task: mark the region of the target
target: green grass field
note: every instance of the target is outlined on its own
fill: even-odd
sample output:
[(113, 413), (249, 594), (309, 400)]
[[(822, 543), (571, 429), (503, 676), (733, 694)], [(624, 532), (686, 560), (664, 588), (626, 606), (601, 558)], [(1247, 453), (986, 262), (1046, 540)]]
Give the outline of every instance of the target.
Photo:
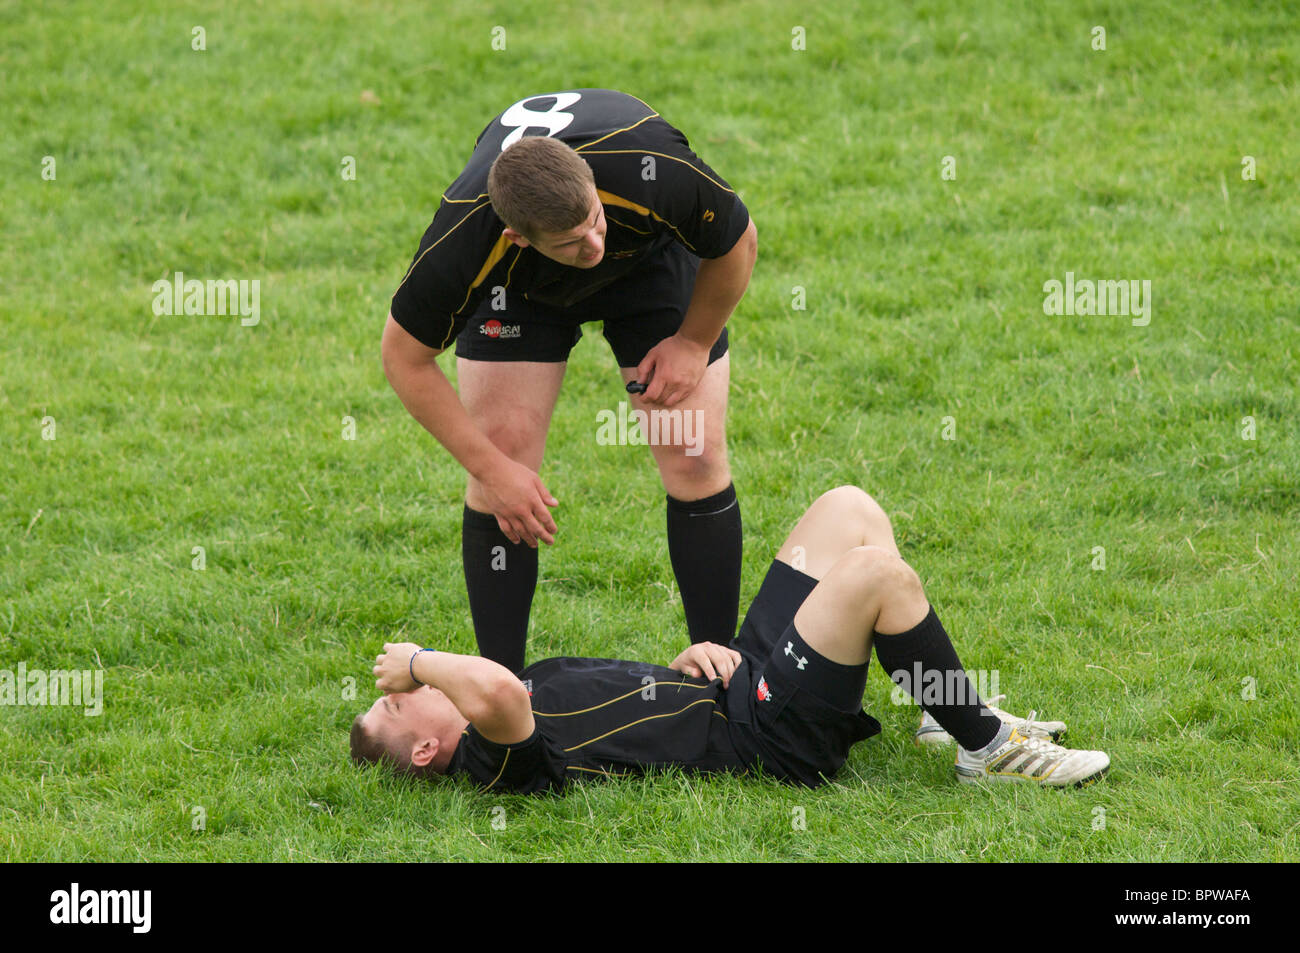
[[(7, 860), (1300, 860), (1299, 521), (1299, 43), (1288, 4), (1020, 3), (648, 4), (617, 14), (596, 3), (469, 3), (63, 4), (57, 8), (0, 2), (0, 194), (3, 363), (0, 398), (0, 669), (103, 669), (103, 715), (72, 707), (0, 706), (0, 858)], [(368, 670), (383, 641), (397, 637), (473, 652), (459, 548), (463, 471), (403, 409), (379, 367), (379, 339), (389, 300), (438, 202), (489, 117), (526, 94), (583, 86), (622, 88), (653, 104), (742, 195), (759, 229), (759, 264), (732, 327), (730, 451), (746, 527), (742, 609), (792, 522), (823, 489), (855, 482), (882, 502), (968, 667), (998, 670), (1009, 709), (1068, 720), (1071, 744), (1110, 752), (1110, 777), (1080, 792), (959, 786), (947, 756), (912, 745), (917, 709), (890, 705), (888, 682), (874, 665), (866, 702), (885, 732), (857, 747), (837, 782), (809, 792), (762, 780), (664, 775), (579, 786), (562, 800), (480, 795), (468, 783), (418, 784), (350, 765), (346, 726), (374, 697)], [(687, 639), (664, 540), (663, 494), (647, 448), (596, 446), (596, 415), (624, 398), (611, 353), (593, 327), (572, 356), (541, 475), (560, 500), (558, 544), (543, 554), (529, 652), (671, 660)], [(155, 316), (151, 283), (174, 274), (261, 281), (260, 324), (214, 316)], [(1077, 278), (1151, 280), (1150, 324), (1118, 316), (1045, 316), (1043, 284)]]

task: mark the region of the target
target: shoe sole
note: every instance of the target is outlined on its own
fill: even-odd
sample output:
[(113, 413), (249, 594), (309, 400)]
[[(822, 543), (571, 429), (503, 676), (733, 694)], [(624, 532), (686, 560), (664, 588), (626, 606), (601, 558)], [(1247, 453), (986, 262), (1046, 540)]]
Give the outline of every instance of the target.
[(1099, 780), (1109, 772), (1109, 764), (1086, 777), (1065, 785), (1047, 784), (1032, 778), (1022, 775), (992, 775), (977, 771), (969, 773), (957, 765), (956, 770), (958, 780), (963, 783), (976, 784), (982, 781), (1005, 782), (1031, 782), (1043, 788), (1054, 788), (1059, 789), (1068, 787), (1081, 788), (1088, 786)]

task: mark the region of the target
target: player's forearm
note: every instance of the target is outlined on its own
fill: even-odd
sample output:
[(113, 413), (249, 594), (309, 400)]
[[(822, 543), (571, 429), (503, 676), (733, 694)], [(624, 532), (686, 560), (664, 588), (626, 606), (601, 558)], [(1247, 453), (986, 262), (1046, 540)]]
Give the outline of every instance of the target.
[(711, 348), (747, 288), (757, 256), (756, 231), (752, 223), (729, 253), (719, 258), (702, 260), (698, 269), (691, 301), (678, 334), (704, 348)]
[(474, 424), (451, 383), (434, 360), (412, 362), (398, 358), (389, 358), (386, 354), (384, 362), (386, 375), (407, 410), (476, 479), (480, 479), (504, 456)]
[(524, 690), (517, 678), (504, 666), (484, 658), (438, 651), (417, 653), (411, 665), (415, 678), (423, 684), (432, 686), (445, 694), (467, 720), (477, 725), (491, 721), (513, 697)]

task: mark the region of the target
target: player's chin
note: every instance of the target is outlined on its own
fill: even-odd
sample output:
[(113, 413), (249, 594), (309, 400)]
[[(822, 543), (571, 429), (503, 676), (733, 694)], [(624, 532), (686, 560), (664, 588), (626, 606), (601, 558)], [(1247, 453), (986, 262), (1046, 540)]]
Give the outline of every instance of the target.
[(576, 266), (582, 268), (591, 268), (597, 266), (603, 259), (603, 252), (590, 259), (578, 258), (575, 263)]

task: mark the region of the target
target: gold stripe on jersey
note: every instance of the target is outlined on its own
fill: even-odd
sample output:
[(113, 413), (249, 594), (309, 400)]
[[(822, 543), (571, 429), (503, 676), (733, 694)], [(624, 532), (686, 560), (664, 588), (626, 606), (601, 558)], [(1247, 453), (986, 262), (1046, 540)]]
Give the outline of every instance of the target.
[(425, 255), (448, 237), (453, 232), (457, 229), (476, 213), (484, 208), (491, 208), (490, 203), (485, 203), (484, 205), (470, 211), (450, 228), (441, 236), (428, 246), (411, 265), (399, 286), (399, 291), (409, 278), (410, 275), (418, 265)]
[(479, 272), (468, 288), (465, 299), (456, 313), (464, 309), (472, 292), (483, 282), (488, 274), (504, 256), (513, 243), (502, 234), (495, 242)]
[(648, 208), (601, 189), (597, 189), (598, 198), (604, 203), (631, 210), (643, 216), (652, 218), (670, 228), (685, 247), (694, 252), (694, 247), (680, 232), (672, 223), (668, 222), (652, 210)]
[[(634, 772), (629, 771), (615, 772), (602, 768), (592, 768), (575, 765), (566, 765), (564, 769), (568, 771), (578, 771), (601, 775), (606, 777), (619, 778), (630, 777)], [(725, 721), (729, 721), (723, 713), (715, 709), (713, 713)]]
[(711, 704), (717, 704), (714, 698), (704, 698), (691, 703), (678, 711), (648, 716), (634, 721), (565, 749), (566, 752), (571, 752), (622, 731), (647, 721), (676, 716), (684, 713), (697, 705), (706, 703)]
[(513, 749), (507, 747), (505, 756), (502, 762), (501, 767), (498, 773), (486, 787), (486, 789), (490, 789), (501, 777), (508, 762), (510, 754)]
[(628, 777), (633, 772), (612, 772), (605, 769), (596, 769), (573, 765), (566, 765), (564, 770), (575, 771), (582, 771), (590, 773), (597, 774), (607, 777), (619, 778)]
[(573, 148), (574, 152), (581, 152), (612, 137), (635, 128), (641, 124), (653, 118), (657, 118), (659, 114), (652, 110), (652, 114), (641, 119), (631, 125), (611, 132), (592, 141)]
[(678, 162), (686, 166), (711, 183), (727, 192), (734, 193), (734, 191), (721, 182), (706, 174), (686, 159), (650, 150), (634, 149), (626, 149), (622, 150), (599, 150), (588, 154), (619, 154), (652, 155)]
[(659, 115), (651, 106), (632, 94), (623, 93), (623, 94), (635, 100), (640, 103), (656, 117)]
[(643, 685), (621, 695), (616, 696), (605, 702), (577, 711), (558, 713), (541, 712), (534, 710), (533, 715), (541, 717), (565, 717), (585, 714), (607, 706), (636, 694), (640, 694), (648, 688), (653, 688), (660, 685), (681, 687), (700, 688), (708, 688), (711, 682), (699, 685), (684, 681), (657, 681), (652, 683)]
[(508, 288), (514, 268), (517, 264), (522, 254), (523, 250), (522, 248), (517, 248), (514, 260), (511, 263), (506, 273), (506, 279), (504, 288)]
[(606, 220), (629, 230), (633, 231), (641, 235), (650, 235), (653, 233), (649, 229), (644, 230), (640, 229), (621, 221), (614, 217), (606, 213)]
[[(453, 320), (447, 334), (439, 348), (444, 349), (449, 345), (451, 332), (455, 325), (454, 316), (465, 309), (473, 292), (485, 279), (490, 272), (508, 252), (512, 244), (503, 234), (494, 245), (480, 271), (467, 290), (466, 296), (461, 305), (453, 315)], [(518, 262), (523, 249), (516, 247), (515, 257), (507, 270), (505, 283), (502, 288), (508, 288), (513, 269)]]
[[(424, 250), (411, 265), (396, 291), (400, 291), (423, 258), (475, 214), (485, 208), (491, 208), (490, 202), (470, 211)], [(465, 296), (467, 302), (470, 292), (482, 281), (490, 267), (504, 255), (505, 249), (501, 247), (500, 239), (489, 254), (489, 264), (481, 270), (478, 277)], [(449, 326), (447, 335), (439, 349), (444, 349), (449, 342), (454, 323), (454, 319)], [(455, 313), (464, 308), (464, 302), (459, 310)]]

